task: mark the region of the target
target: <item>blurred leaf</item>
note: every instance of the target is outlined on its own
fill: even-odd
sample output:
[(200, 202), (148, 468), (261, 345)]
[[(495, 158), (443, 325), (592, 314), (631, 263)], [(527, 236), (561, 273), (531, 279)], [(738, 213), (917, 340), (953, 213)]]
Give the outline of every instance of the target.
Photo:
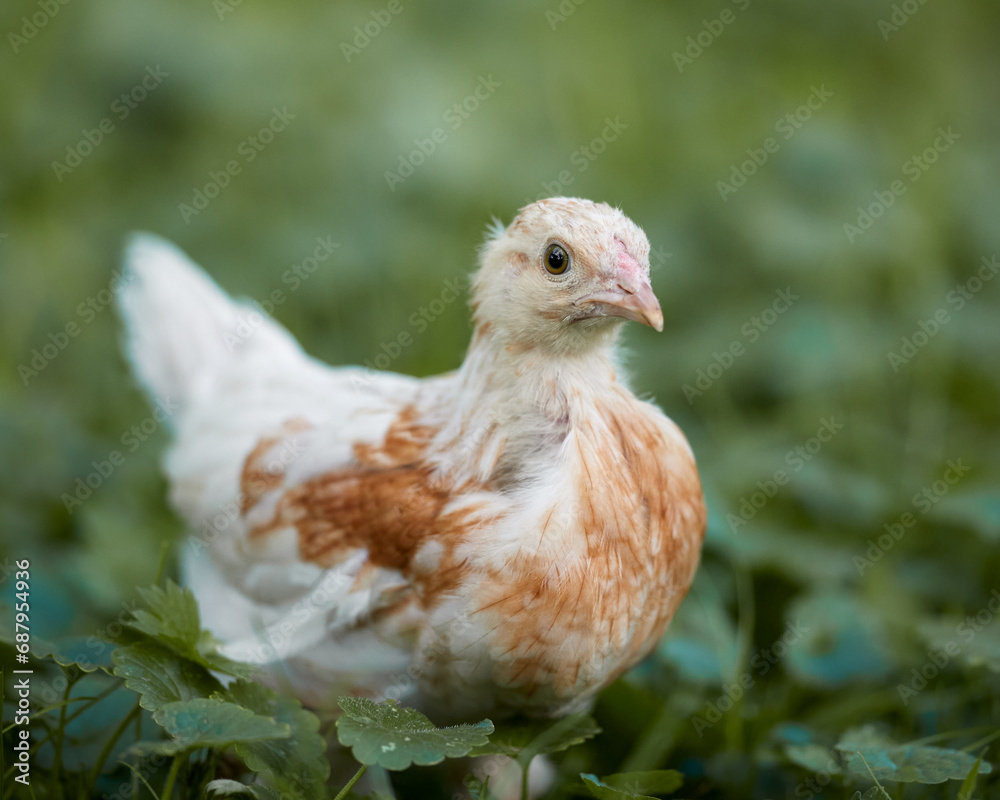
[(737, 654), (737, 641), (736, 628), (719, 595), (706, 576), (700, 576), (696, 581), (686, 601), (682, 604), (669, 628), (668, 633), (657, 649), (658, 656), (675, 666), (686, 680), (702, 683), (720, 683), (732, 674)]
[(234, 780), (226, 779), (217, 779), (210, 782), (205, 788), (210, 795), (217, 796), (254, 795), (251, 787), (247, 785)]
[(560, 752), (585, 741), (601, 733), (601, 729), (593, 718), (584, 713), (576, 713), (553, 722), (544, 720), (525, 720), (501, 725), (491, 737), (489, 742), (472, 750), (471, 755), (475, 756), (493, 754), (505, 755), (516, 759), (525, 768), (535, 756)]
[(804, 536), (801, 530), (786, 529), (778, 523), (766, 526), (758, 526), (751, 534), (741, 535), (742, 529), (735, 534), (721, 537), (725, 540), (725, 547), (745, 566), (755, 568), (771, 567), (797, 583), (807, 584), (835, 580), (849, 580), (856, 577), (857, 572), (851, 560), (854, 551), (844, 546), (833, 544), (814, 536)]
[(1000, 626), (993, 624), (982, 625), (973, 617), (965, 618), (944, 618), (922, 622), (917, 629), (928, 646), (944, 655), (940, 656), (948, 660), (956, 656), (971, 666), (986, 666), (991, 672), (1000, 673)]
[(871, 724), (866, 724), (846, 731), (842, 734), (836, 746), (838, 750), (844, 747), (865, 748), (887, 748), (895, 743), (878, 727)]
[(425, 765), (435, 764), (447, 758), (464, 756), (476, 747), (486, 743), (494, 729), (493, 725), (488, 719), (478, 723), (438, 728), (425, 716), (414, 709), (402, 707), (392, 700), (376, 703), (365, 698), (341, 697), (338, 702), (344, 713), (336, 722), (338, 737), (342, 745), (351, 747), (355, 759), (364, 764), (381, 766), (391, 770), (404, 770), (412, 764)]
[[(970, 755), (962, 751), (928, 746), (907, 744), (896, 745), (871, 725), (845, 732), (835, 748), (845, 755), (847, 769), (856, 776), (873, 777), (880, 781), (910, 782), (930, 784), (966, 778), (970, 770), (978, 761)], [(990, 773), (993, 769), (988, 763), (980, 763), (979, 773)]]
[(595, 720), (585, 713), (581, 712), (562, 718), (533, 737), (529, 743), (518, 752), (516, 759), (523, 769), (527, 769), (532, 759), (536, 756), (560, 752), (598, 735), (602, 732)]
[(199, 698), (165, 705), (154, 713), (154, 719), (172, 736), (171, 740), (156, 743), (144, 742), (132, 747), (133, 751), (141, 754), (154, 753), (173, 755), (204, 747), (225, 747), (236, 744), (289, 738), (292, 732), (290, 726), (268, 717), (258, 715), (233, 703), (216, 699)]
[(822, 590), (798, 598), (787, 609), (786, 618), (804, 632), (801, 638), (790, 645), (785, 660), (788, 667), (799, 679), (808, 684), (823, 686), (837, 686), (857, 680), (873, 680), (884, 676), (890, 668), (883, 633), (878, 618), (872, 610), (863, 606), (857, 597), (842, 590)]
[(491, 796), (488, 789), (489, 777), (483, 780), (472, 774), (467, 774), (463, 780), (463, 783), (467, 790), (470, 797), (474, 800), (486, 800)]
[(807, 745), (813, 743), (814, 738), (814, 734), (812, 730), (806, 726), (795, 722), (784, 722), (775, 727), (771, 734), (775, 738), (786, 744), (799, 745)]
[(945, 521), (959, 524), (972, 529), (987, 543), (996, 544), (1000, 539), (1000, 495), (994, 489), (964, 490), (956, 488), (946, 496), (933, 510), (934, 516)]
[(829, 749), (817, 744), (795, 745), (791, 744), (784, 747), (785, 755), (794, 763), (811, 772), (818, 772), (823, 771), (833, 774), (839, 774), (841, 769), (833, 752)]
[(76, 637), (61, 640), (57, 643), (49, 642), (37, 636), (31, 636), (31, 656), (39, 658), (51, 657), (53, 661), (63, 667), (74, 666), (85, 672), (93, 672), (100, 669), (111, 674), (113, 666), (110, 656), (111, 647), (102, 642), (98, 642), (95, 648), (93, 638)]
[(684, 774), (673, 770), (653, 771), (613, 774), (600, 779), (591, 774), (581, 774), (582, 779), (592, 795), (600, 800), (653, 800), (648, 794), (672, 794), (684, 784)]
[(972, 794), (975, 790), (984, 755), (985, 755), (985, 748), (970, 769), (961, 786), (956, 800), (972, 800)]
[(154, 580), (159, 554), (159, 542), (169, 537), (166, 526), (150, 522), (142, 513), (142, 509), (136, 510), (136, 500), (123, 492), (116, 496), (110, 496), (86, 503), (79, 511), (79, 522), (82, 547), (73, 554), (73, 566), (102, 610), (116, 614), (121, 610), (121, 598), (133, 596), (138, 582)]
[(207, 792), (213, 797), (230, 796), (241, 796), (248, 795), (261, 800), (282, 800), (283, 795), (275, 789), (259, 783), (247, 785), (234, 780), (226, 779), (217, 779), (208, 783), (206, 787)]
[(792, 487), (795, 497), (815, 520), (821, 521), (827, 526), (837, 524), (864, 529), (878, 523), (881, 515), (892, 509), (892, 499), (885, 482), (868, 473), (858, 470), (851, 462), (831, 459), (818, 461), (797, 475)]

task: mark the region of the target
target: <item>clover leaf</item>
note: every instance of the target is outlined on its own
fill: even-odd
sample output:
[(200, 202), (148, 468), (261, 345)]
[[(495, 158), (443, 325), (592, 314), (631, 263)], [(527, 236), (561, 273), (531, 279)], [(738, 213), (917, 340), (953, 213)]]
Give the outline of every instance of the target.
[[(965, 779), (977, 761), (971, 754), (962, 751), (915, 744), (894, 744), (869, 725), (846, 732), (835, 747), (845, 756), (847, 769), (854, 774), (882, 781), (911, 782), (926, 784), (936, 784), (951, 780)], [(991, 765), (984, 762), (978, 766), (978, 773), (983, 774), (992, 772)]]
[(172, 703), (206, 697), (222, 689), (222, 685), (204, 667), (178, 655), (171, 649), (153, 640), (146, 640), (116, 648), (112, 655), (115, 675), (124, 678), (127, 687), (140, 694), (140, 706), (154, 712)]
[(427, 717), (414, 709), (402, 707), (392, 700), (376, 703), (365, 698), (341, 697), (338, 702), (344, 713), (337, 721), (338, 738), (343, 745), (351, 747), (355, 759), (365, 765), (378, 765), (389, 770), (404, 770), (412, 764), (429, 765), (438, 763), (446, 758), (465, 756), (476, 747), (485, 744), (494, 727), (491, 721), (440, 728), (434, 726)]
[(289, 738), (292, 732), (290, 726), (227, 701), (211, 698), (197, 698), (168, 704), (154, 712), (154, 720), (173, 737), (169, 740), (155, 743), (141, 742), (132, 748), (134, 752), (174, 755), (190, 750), (206, 747), (225, 747), (239, 743)]
[(581, 778), (592, 795), (600, 800), (655, 800), (646, 793), (663, 794), (671, 794), (681, 787), (684, 781), (684, 774), (674, 770), (660, 770), (617, 774), (599, 778), (592, 774), (581, 773)]

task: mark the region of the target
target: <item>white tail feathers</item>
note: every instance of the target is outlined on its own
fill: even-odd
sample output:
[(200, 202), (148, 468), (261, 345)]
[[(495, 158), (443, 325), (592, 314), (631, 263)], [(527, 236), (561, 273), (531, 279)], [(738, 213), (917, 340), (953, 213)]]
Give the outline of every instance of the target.
[(124, 350), (141, 384), (154, 401), (169, 400), (183, 408), (209, 391), (214, 376), (227, 362), (263, 345), (301, 352), (290, 334), (252, 305), (235, 301), (173, 244), (149, 233), (135, 233), (130, 239), (125, 250), (124, 285), (118, 295), (119, 310), (125, 325)]

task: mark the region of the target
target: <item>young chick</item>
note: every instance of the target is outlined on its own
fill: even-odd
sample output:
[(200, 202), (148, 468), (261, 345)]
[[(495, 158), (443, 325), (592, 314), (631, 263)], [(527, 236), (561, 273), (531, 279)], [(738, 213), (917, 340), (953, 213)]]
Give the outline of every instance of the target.
[(150, 395), (180, 404), (166, 466), (174, 505), (196, 533), (185, 555), (185, 579), (198, 596), (206, 625), (227, 642), (227, 655), (259, 663), (314, 705), (347, 692), (402, 699), (442, 721), (512, 713), (559, 716), (586, 707), (600, 690), (651, 651), (692, 582), (705, 526), (705, 510), (693, 455), (681, 432), (656, 406), (637, 399), (619, 378), (613, 347), (625, 319), (662, 329), (662, 312), (649, 284), (648, 241), (640, 229), (617, 209), (580, 199), (552, 198), (526, 206), (507, 229), (495, 230), (483, 248), (471, 298), (476, 332), (458, 371), (426, 379), (323, 365), (307, 357), (284, 329), (246, 304), (234, 303), (173, 246), (147, 235), (136, 237), (127, 254), (128, 282), (120, 295), (129, 358)]

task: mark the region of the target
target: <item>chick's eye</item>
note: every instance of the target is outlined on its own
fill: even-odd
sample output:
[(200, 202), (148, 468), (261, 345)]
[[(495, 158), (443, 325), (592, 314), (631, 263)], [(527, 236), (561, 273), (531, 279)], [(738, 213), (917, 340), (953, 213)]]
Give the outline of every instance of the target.
[(547, 249), (545, 255), (545, 263), (547, 271), (552, 274), (564, 274), (568, 269), (570, 264), (570, 260), (569, 256), (563, 247), (557, 244), (552, 244)]

